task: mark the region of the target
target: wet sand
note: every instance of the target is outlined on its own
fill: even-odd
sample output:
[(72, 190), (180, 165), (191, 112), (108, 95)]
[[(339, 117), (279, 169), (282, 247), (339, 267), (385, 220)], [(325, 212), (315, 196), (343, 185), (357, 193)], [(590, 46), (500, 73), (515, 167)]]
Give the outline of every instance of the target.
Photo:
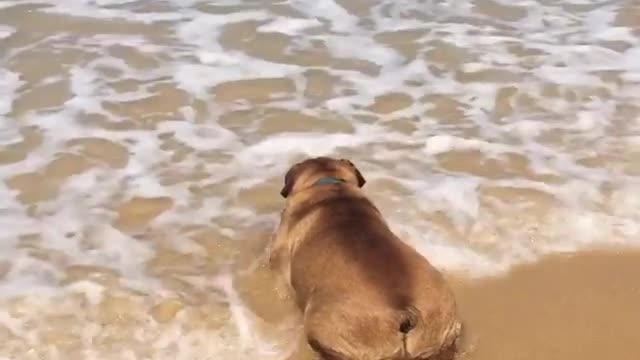
[(477, 360), (601, 360), (605, 359), (630, 360), (640, 358), (638, 325), (640, 321), (640, 252), (614, 252), (606, 251), (551, 256), (537, 263), (517, 267), (503, 277), (470, 281), (466, 280), (453, 282), (465, 326), (462, 359)]

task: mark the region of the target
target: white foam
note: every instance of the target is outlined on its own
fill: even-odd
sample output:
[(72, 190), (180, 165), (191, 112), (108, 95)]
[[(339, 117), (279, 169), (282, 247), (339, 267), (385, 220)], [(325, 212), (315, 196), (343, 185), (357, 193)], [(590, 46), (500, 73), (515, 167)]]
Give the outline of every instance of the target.
[(324, 37), (325, 44), (333, 55), (339, 58), (356, 58), (371, 62), (381, 66), (399, 65), (405, 59), (398, 52), (386, 46), (381, 45), (374, 40), (368, 37), (362, 37), (354, 36), (347, 39), (337, 36)]
[(311, 18), (320, 18), (330, 23), (332, 31), (341, 32), (351, 32), (357, 25), (359, 19), (351, 14), (345, 9), (333, 0), (329, 0), (320, 2), (310, 2), (302, 0), (292, 0), (290, 3), (295, 9), (306, 14)]
[(96, 93), (96, 82), (98, 82), (99, 76), (95, 71), (85, 68), (74, 67), (70, 71), (71, 78), (70, 89), (75, 96), (66, 103), (72, 109), (85, 111), (89, 113), (98, 112), (102, 109), (100, 102), (100, 99), (95, 97)]
[(624, 52), (624, 61), (622, 67), (631, 73), (634, 72), (640, 72), (640, 64), (632, 60), (637, 58), (637, 56), (640, 56), (640, 47), (636, 46), (637, 47), (631, 47)]
[(0, 9), (12, 7), (16, 5), (20, 4), (20, 2), (15, 0), (11, 1), (12, 0), (7, 0), (0, 3)]
[(168, 121), (161, 124), (158, 128), (158, 133), (172, 133), (175, 138), (190, 147), (200, 151), (206, 151), (240, 146), (239, 140), (236, 134), (215, 123), (201, 125), (197, 125), (184, 121)]
[(58, 292), (57, 283), (62, 277), (62, 273), (54, 265), (47, 262), (30, 256), (23, 251), (16, 251), (14, 250), (6, 255), (11, 255), (11, 267), (6, 275), (6, 278), (0, 286), (0, 293), (3, 298), (9, 299), (24, 296), (36, 296), (49, 297)]
[(20, 78), (20, 74), (13, 72), (0, 68), (0, 119), (4, 123), (6, 120), (2, 117), (10, 113), (15, 96), (17, 91), (24, 83)]
[(230, 304), (230, 309), (239, 335), (239, 339), (242, 349), (246, 349), (257, 340), (251, 334), (253, 326), (248, 318), (247, 309), (243, 305), (233, 287), (233, 279), (231, 275), (227, 274), (226, 275), (222, 275), (215, 280), (215, 282), (224, 292)]
[(477, 219), (480, 211), (479, 200), (477, 191), (479, 185), (477, 180), (454, 177), (433, 177), (426, 181), (418, 181), (408, 185), (413, 191), (415, 195), (423, 199), (429, 199), (429, 201), (421, 201), (417, 203), (418, 208), (428, 211), (443, 211), (450, 214), (455, 225), (458, 229), (463, 231), (469, 224)]
[[(0, 24), (0, 40), (6, 39), (16, 32), (15, 28)], [(0, 7), (1, 9), (1, 5)]]
[(7, 311), (0, 310), (0, 326), (2, 326), (9, 330), (14, 336), (22, 336), (24, 333), (22, 321), (13, 317)]
[[(201, 53), (201, 61), (215, 65), (215, 66), (196, 64), (184, 64), (179, 66), (176, 70), (174, 78), (180, 88), (192, 93), (198, 97), (206, 97), (208, 90), (219, 84), (226, 82), (259, 78), (270, 78), (285, 77), (295, 67), (291, 66), (272, 63), (267, 61), (251, 59), (241, 54), (236, 54), (236, 58), (232, 60), (233, 64), (226, 62), (231, 58), (226, 55), (219, 56), (211, 53)], [(248, 61), (241, 61), (244, 57)]]
[(328, 155), (335, 152), (337, 148), (344, 144), (348, 144), (352, 146), (363, 146), (376, 138), (375, 135), (368, 138), (365, 134), (331, 134), (322, 135), (316, 134), (307, 134), (285, 133), (268, 138), (243, 150), (239, 157), (243, 161), (248, 163), (263, 164), (281, 156), (290, 156), (294, 154), (303, 154), (307, 156), (319, 156)]
[(297, 35), (303, 32), (307, 29), (320, 26), (321, 22), (316, 19), (309, 19), (287, 18), (276, 18), (268, 23), (258, 27), (257, 30), (263, 32), (277, 32), (289, 35)]
[(42, 11), (52, 13), (94, 18), (113, 19), (120, 19), (129, 22), (133, 22), (150, 23), (162, 21), (173, 21), (182, 19), (187, 16), (179, 12), (140, 12), (130, 11), (111, 6), (138, 2), (134, 0), (130, 1), (122, 0), (67, 0), (63, 1), (49, 1), (50, 6), (39, 10)]
[(569, 69), (565, 67), (547, 66), (539, 67), (536, 72), (544, 81), (568, 86), (591, 86), (600, 84), (601, 80), (597, 77), (584, 72), (579, 72), (574, 69)]
[(265, 12), (261, 11), (247, 11), (243, 12), (226, 14), (198, 14), (191, 19), (176, 26), (175, 31), (184, 43), (197, 45), (203, 50), (222, 50), (221, 46), (217, 42), (223, 26), (228, 24), (251, 20), (258, 21), (269, 19), (269, 15)]
[(498, 144), (475, 139), (466, 139), (449, 135), (436, 135), (427, 139), (424, 150), (427, 154), (434, 155), (455, 151), (459, 151), (478, 150), (490, 156), (494, 156), (501, 153), (510, 151), (512, 148), (503, 144)]
[(83, 280), (81, 281), (77, 281), (68, 286), (67, 289), (74, 293), (79, 293), (83, 294), (88, 301), (92, 306), (96, 306), (102, 301), (104, 292), (104, 287), (94, 282), (90, 281)]

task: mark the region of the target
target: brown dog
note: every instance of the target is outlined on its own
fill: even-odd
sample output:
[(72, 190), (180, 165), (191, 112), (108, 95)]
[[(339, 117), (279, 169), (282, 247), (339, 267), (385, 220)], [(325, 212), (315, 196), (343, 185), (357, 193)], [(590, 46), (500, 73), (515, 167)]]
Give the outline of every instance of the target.
[(303, 314), (306, 341), (324, 360), (365, 360), (432, 359), (453, 356), (461, 328), (453, 295), (441, 274), (424, 257), (393, 234), (378, 210), (365, 196), (360, 189), (365, 183), (363, 176), (350, 161), (319, 157), (306, 160), (295, 165), (287, 172), (281, 194), (288, 201), (271, 247), (270, 266), (282, 274)]

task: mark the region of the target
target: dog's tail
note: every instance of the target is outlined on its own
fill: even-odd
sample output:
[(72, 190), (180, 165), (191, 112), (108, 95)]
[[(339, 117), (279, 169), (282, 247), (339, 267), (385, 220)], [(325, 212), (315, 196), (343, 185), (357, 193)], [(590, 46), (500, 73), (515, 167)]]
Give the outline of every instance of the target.
[(404, 355), (406, 357), (410, 355), (407, 346), (407, 340), (408, 336), (418, 325), (418, 323), (421, 319), (421, 317), (418, 309), (412, 306), (408, 306), (403, 310), (401, 311), (400, 322), (398, 327), (398, 331), (402, 334), (403, 357)]
[(402, 334), (406, 335), (410, 332), (417, 326), (417, 322), (419, 321), (420, 317), (419, 310), (412, 306), (409, 306), (402, 311), (401, 320), (398, 329)]
[(424, 348), (424, 341), (431, 342), (440, 346), (442, 351), (451, 352), (455, 352), (457, 340), (461, 334), (462, 325), (459, 321), (455, 320), (450, 323), (434, 338), (428, 335), (425, 338), (425, 325), (423, 315), (416, 307), (408, 306), (401, 312), (400, 320), (397, 329), (402, 337), (402, 353), (404, 358), (412, 358), (416, 356), (420, 349)]

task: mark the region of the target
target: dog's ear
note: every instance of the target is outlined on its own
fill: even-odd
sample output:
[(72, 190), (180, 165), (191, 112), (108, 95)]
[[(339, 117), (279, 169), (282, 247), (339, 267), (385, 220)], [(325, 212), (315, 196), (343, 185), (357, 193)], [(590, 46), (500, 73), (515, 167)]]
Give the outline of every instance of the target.
[(299, 165), (295, 165), (289, 169), (286, 174), (284, 180), (284, 185), (281, 190), (280, 193), (282, 197), (287, 198), (289, 194), (293, 188), (294, 185), (299, 172)]
[(356, 177), (358, 184), (359, 187), (363, 187), (366, 182), (365, 178), (363, 176), (359, 170), (350, 160), (346, 159), (341, 159), (341, 161), (347, 163), (352, 169)]

